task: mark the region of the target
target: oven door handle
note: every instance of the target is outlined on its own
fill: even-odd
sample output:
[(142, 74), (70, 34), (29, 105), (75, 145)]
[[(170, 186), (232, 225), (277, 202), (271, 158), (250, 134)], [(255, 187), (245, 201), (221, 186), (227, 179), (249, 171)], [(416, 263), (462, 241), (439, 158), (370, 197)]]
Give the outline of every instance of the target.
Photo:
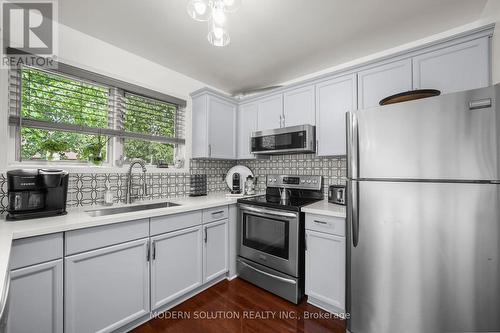
[(272, 215), (276, 216), (292, 218), (297, 218), (297, 214), (293, 213), (282, 212), (272, 211), (264, 209), (257, 208), (246, 206), (241, 206), (241, 209), (244, 210), (252, 212), (264, 214), (268, 215)]
[(269, 273), (254, 267), (240, 260), (237, 261), (242, 264), (246, 267), (251, 269), (257, 272), (272, 278), (291, 284), (297, 284), (297, 282), (295, 280), (282, 277)]

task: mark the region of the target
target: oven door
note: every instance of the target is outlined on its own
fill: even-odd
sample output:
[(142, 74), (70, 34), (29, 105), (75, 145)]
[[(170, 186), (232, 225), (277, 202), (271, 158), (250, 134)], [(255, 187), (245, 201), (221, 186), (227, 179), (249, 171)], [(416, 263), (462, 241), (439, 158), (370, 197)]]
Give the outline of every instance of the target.
[(276, 270), (295, 276), (299, 275), (298, 261), (299, 245), (299, 213), (246, 205), (240, 205), (239, 233), (240, 237), (239, 248), (239, 252), (240, 256)]

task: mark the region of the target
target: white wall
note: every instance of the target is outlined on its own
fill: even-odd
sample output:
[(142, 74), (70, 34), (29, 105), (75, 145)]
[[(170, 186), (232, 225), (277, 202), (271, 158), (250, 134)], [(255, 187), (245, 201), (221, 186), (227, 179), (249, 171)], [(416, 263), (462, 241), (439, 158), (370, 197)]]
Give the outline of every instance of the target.
[[(78, 67), (138, 85), (183, 99), (187, 101), (186, 114), (186, 160), (191, 156), (191, 101), (189, 94), (194, 91), (208, 85), (204, 83), (136, 55), (105, 42), (60, 24), (59, 28), (59, 53), (59, 61)], [(14, 152), (12, 148), (14, 144), (12, 133), (8, 135), (9, 129), (7, 122), (7, 70), (0, 70), (0, 100), (2, 101), (0, 109), (0, 171), (8, 167), (8, 162), (14, 159)]]

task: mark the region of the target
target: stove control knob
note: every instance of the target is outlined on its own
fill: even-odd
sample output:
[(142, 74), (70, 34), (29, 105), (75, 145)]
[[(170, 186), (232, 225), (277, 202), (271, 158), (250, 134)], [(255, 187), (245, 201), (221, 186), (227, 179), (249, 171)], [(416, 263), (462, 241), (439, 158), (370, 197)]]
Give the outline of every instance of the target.
[(313, 180), (313, 183), (316, 184), (317, 184), (317, 180)]
[(301, 180), (302, 184), (303, 183), (307, 182), (305, 180)]
[(311, 182), (310, 178), (309, 180), (308, 178), (307, 183), (310, 184)]

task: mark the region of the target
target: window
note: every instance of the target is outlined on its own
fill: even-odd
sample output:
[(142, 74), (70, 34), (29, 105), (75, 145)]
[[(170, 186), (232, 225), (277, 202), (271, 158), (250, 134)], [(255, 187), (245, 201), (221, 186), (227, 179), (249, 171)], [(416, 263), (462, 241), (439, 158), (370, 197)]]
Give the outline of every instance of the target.
[[(29, 68), (24, 68), (21, 72), (21, 116), (26, 122), (20, 129), (20, 156), (22, 160), (57, 160), (80, 161), (93, 158), (91, 148), (108, 139), (97, 135), (58, 130), (57, 124), (67, 124), (98, 129), (108, 128), (108, 108), (109, 90), (104, 87)], [(48, 129), (44, 129), (37, 126), (30, 125), (30, 121), (44, 123)], [(107, 144), (104, 144), (101, 150), (101, 158), (105, 158), (107, 151)]]
[(176, 152), (184, 143), (184, 122), (183, 111), (184, 101), (143, 88), (105, 77), (66, 65), (60, 64), (64, 72), (50, 72), (35, 68), (26, 67), (11, 70), (10, 79), (10, 105), (9, 124), (16, 127), (17, 137), (17, 160), (25, 161), (91, 162), (98, 165), (122, 159), (140, 158), (152, 164), (173, 164)]
[[(126, 93), (124, 106), (124, 129), (128, 132), (147, 134), (148, 133), (161, 137), (175, 137), (175, 115), (178, 109), (175, 105), (163, 102), (153, 100), (140, 96)], [(151, 141), (147, 141), (139, 139), (124, 138), (124, 156), (127, 160), (133, 158), (140, 158), (153, 164), (165, 163), (172, 164), (174, 159), (174, 145), (165, 143)]]

